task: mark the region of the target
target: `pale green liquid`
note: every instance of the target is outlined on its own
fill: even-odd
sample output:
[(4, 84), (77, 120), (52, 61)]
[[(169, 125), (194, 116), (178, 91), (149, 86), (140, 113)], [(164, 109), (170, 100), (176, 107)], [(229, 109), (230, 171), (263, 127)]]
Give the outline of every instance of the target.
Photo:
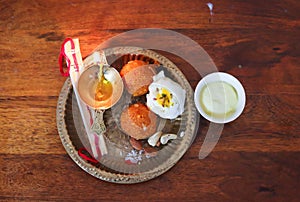
[(214, 82), (210, 83), (204, 87), (203, 88), (200, 93), (200, 99), (199, 97), (200, 104), (206, 114), (213, 117), (220, 118), (225, 118), (231, 115), (236, 111), (238, 100), (238, 96), (235, 88), (231, 85), (227, 83), (222, 81), (217, 81), (219, 82)]

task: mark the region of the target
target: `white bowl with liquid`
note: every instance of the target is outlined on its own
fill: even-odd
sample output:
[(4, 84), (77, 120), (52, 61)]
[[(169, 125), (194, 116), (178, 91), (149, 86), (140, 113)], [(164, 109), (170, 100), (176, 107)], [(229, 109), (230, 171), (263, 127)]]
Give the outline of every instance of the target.
[(194, 99), (195, 104), (197, 109), (202, 116), (208, 120), (215, 123), (226, 123), (230, 122), (234, 120), (240, 116), (245, 106), (246, 100), (245, 91), (241, 83), (236, 78), (229, 74), (222, 72), (215, 72), (206, 76), (199, 81), (195, 90)]

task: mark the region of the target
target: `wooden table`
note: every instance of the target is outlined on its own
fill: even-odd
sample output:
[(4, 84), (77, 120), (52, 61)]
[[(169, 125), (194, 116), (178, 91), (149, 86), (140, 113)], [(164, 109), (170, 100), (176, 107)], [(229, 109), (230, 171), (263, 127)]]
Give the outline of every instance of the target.
[[(0, 55), (1, 61), (0, 84), (0, 201), (42, 201), (46, 200), (73, 201), (81, 200), (94, 201), (254, 201), (299, 201), (300, 193), (300, 110), (299, 106), (300, 90), (300, 4), (297, 0), (243, 1), (213, 1), (213, 16), (211, 16), (205, 1), (118, 1), (79, 1), (38, 0), (32, 1), (6, 1), (2, 0), (0, 4)], [(247, 103), (243, 114), (235, 121), (225, 125), (221, 138), (212, 153), (203, 160), (198, 160), (198, 154), (204, 139), (209, 122), (201, 118), (198, 134), (193, 144), (184, 156), (171, 170), (157, 178), (140, 184), (130, 185), (121, 185), (101, 181), (84, 172), (69, 157), (61, 143), (56, 126), (56, 108), (58, 96), (65, 79), (60, 75), (57, 62), (61, 44), (66, 37), (80, 38), (82, 57), (87, 56), (97, 45), (121, 33), (138, 28), (153, 28), (153, 27), (173, 30), (191, 38), (204, 48), (214, 61), (219, 70), (232, 74), (242, 82), (247, 94)], [(190, 79), (191, 84), (194, 89), (198, 81)], [(185, 72), (187, 79), (192, 77)]]

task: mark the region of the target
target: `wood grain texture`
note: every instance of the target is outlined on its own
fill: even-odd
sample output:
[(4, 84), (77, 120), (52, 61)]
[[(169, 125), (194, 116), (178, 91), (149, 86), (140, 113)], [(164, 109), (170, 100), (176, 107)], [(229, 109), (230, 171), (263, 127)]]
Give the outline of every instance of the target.
[[(299, 105), (300, 95), (300, 3), (296, 0), (245, 1), (233, 0), (214, 2), (214, 15), (210, 16), (206, 1), (150, 1), (80, 1), (36, 0), (32, 1), (0, 0), (0, 132), (0, 201), (99, 201), (200, 201), (298, 201), (300, 196), (299, 190), (300, 182), (300, 109)], [(154, 27), (173, 30), (189, 37), (201, 45), (214, 61), (219, 70), (227, 72), (237, 77), (245, 87), (247, 98), (246, 107), (241, 117), (232, 123), (226, 124), (219, 142), (211, 154), (204, 160), (198, 160), (198, 154), (209, 124), (207, 120), (201, 119), (199, 131), (194, 143), (185, 155), (170, 171), (159, 177), (144, 183), (133, 185), (119, 185), (100, 181), (84, 172), (69, 158), (60, 141), (56, 126), (56, 107), (58, 96), (65, 79), (59, 75), (57, 60), (62, 41), (67, 37), (79, 37), (83, 58), (100, 44), (114, 36), (133, 29)], [(165, 54), (179, 66), (194, 89), (201, 77), (184, 61), (171, 55)]]
[[(296, 179), (300, 177), (298, 169), (300, 164), (299, 152), (273, 152), (269, 153), (251, 152), (215, 152), (206, 159), (201, 161), (196, 158), (191, 157), (192, 148), (187, 154), (185, 158), (176, 165), (169, 171), (160, 177), (147, 182), (135, 185), (120, 185), (97, 181), (96, 179), (84, 172), (73, 163), (69, 163), (70, 159), (65, 155), (1, 155), (6, 161), (1, 170), (1, 174), (5, 173), (1, 179), (2, 190), (1, 199), (6, 200), (14, 199), (17, 200), (37, 201), (46, 199), (51, 200), (92, 200), (139, 201), (144, 200), (148, 201), (191, 200), (197, 201), (200, 199), (207, 201), (214, 201), (219, 200), (226, 201), (252, 199), (258, 201), (288, 200), (298, 196), (298, 187), (299, 183)], [(289, 159), (294, 159), (293, 163)]]

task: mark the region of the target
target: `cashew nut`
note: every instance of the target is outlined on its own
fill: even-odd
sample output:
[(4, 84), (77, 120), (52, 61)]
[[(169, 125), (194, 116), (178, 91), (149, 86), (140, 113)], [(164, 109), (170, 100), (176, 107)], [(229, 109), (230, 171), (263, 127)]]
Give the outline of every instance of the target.
[(160, 141), (162, 144), (166, 144), (169, 140), (176, 139), (177, 137), (177, 135), (175, 134), (165, 134), (161, 136)]
[(148, 144), (154, 147), (155, 145), (156, 147), (157, 141), (158, 143), (160, 136), (161, 138), (162, 133), (163, 132), (159, 131), (153, 134), (153, 135), (148, 138)]

